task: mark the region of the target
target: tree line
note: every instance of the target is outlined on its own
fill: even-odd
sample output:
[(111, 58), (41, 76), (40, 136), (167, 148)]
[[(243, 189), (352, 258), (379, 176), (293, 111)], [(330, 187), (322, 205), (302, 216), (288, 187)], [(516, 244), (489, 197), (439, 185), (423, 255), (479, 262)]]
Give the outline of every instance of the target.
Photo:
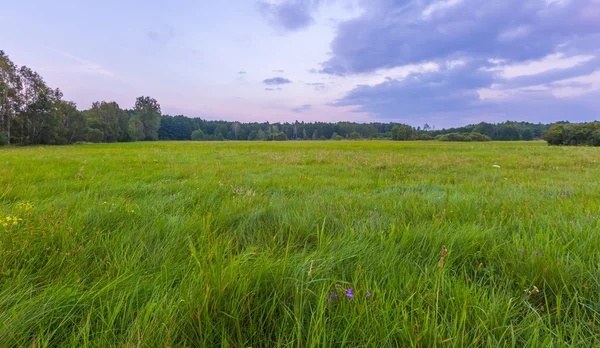
[(0, 144), (67, 144), (84, 141), (97, 142), (107, 142), (149, 140), (157, 140), (161, 117), (160, 105), (155, 99), (148, 97), (138, 97), (132, 110), (122, 110), (116, 102), (95, 102), (89, 110), (79, 111), (73, 102), (63, 100), (63, 95), (60, 90), (50, 88), (39, 74), (27, 67), (14, 64), (4, 52), (0, 50)]
[(78, 110), (74, 102), (64, 100), (61, 90), (50, 88), (39, 74), (27, 67), (14, 64), (4, 52), (0, 50), (0, 144), (70, 144), (80, 142), (123, 142), (149, 140), (192, 140), (205, 141), (246, 140), (255, 141), (371, 139), (468, 141), (487, 140), (529, 140), (540, 139), (549, 130), (554, 134), (564, 134), (559, 142), (555, 135), (549, 143), (573, 144), (581, 137), (569, 135), (579, 128), (563, 122), (559, 125), (521, 122), (481, 123), (462, 127), (437, 130), (428, 124), (418, 127), (400, 123), (308, 122), (287, 122), (283, 123), (255, 122), (248, 123), (207, 120), (179, 115), (175, 116), (163, 115), (159, 103), (153, 98), (144, 96), (137, 98), (132, 109), (122, 109), (117, 102), (96, 101), (88, 110)]

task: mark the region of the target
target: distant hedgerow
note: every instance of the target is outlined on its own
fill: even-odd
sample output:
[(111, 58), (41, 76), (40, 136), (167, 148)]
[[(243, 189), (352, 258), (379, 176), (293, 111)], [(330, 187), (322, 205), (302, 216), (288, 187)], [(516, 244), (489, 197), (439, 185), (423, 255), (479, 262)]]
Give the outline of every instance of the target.
[(488, 136), (483, 134), (472, 132), (474, 133), (453, 133), (441, 135), (436, 136), (434, 140), (439, 141), (464, 142), (484, 142), (493, 140)]

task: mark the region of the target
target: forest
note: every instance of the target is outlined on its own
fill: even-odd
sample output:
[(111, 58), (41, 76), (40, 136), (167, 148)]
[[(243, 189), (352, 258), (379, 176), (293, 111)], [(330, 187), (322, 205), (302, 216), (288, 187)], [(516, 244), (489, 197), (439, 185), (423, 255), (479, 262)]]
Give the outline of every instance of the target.
[[(61, 91), (48, 86), (41, 76), (30, 68), (14, 64), (5, 52), (0, 50), (0, 145), (13, 144), (25, 145), (34, 144), (62, 145), (83, 142), (123, 142), (157, 140), (196, 140), (200, 141), (247, 140), (348, 140), (368, 139), (470, 141), (476, 139), (504, 140), (508, 141), (546, 139), (545, 134), (552, 127), (549, 145), (597, 145), (600, 141), (591, 140), (597, 127), (572, 125), (562, 121), (558, 125), (508, 121), (496, 124), (483, 122), (458, 128), (438, 129), (426, 123), (418, 127), (400, 123), (308, 122), (301, 121), (280, 123), (246, 123), (217, 120), (208, 120), (180, 115), (174, 116), (163, 114), (159, 102), (154, 98), (143, 96), (136, 99), (132, 108), (122, 108), (116, 101), (100, 101), (93, 103), (89, 109), (79, 110), (74, 102), (65, 100)], [(562, 135), (566, 125), (570, 125), (565, 129), (594, 128), (591, 132), (576, 136)], [(484, 136), (475, 135), (467, 136), (455, 135), (440, 137), (455, 133), (478, 133)]]

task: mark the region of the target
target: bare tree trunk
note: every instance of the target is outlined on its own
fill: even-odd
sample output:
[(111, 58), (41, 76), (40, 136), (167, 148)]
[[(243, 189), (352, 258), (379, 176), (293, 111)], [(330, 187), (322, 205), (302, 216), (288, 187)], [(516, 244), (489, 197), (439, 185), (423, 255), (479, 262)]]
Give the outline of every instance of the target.
[(77, 129), (77, 128), (76, 126), (72, 133), (71, 138), (70, 136), (69, 143), (73, 144), (72, 143), (72, 141)]

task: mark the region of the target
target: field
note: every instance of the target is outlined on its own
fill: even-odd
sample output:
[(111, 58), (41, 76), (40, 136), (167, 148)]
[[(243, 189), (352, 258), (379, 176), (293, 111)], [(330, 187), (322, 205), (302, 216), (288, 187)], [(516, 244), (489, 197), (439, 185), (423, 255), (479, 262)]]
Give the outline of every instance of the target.
[[(600, 346), (600, 153), (597, 148), (549, 147), (543, 142), (440, 143), (424, 142), (166, 142), (40, 147), (0, 148), (0, 347), (51, 347), (229, 347), (289, 347), (530, 346)], [(440, 260), (444, 245), (448, 253)]]

